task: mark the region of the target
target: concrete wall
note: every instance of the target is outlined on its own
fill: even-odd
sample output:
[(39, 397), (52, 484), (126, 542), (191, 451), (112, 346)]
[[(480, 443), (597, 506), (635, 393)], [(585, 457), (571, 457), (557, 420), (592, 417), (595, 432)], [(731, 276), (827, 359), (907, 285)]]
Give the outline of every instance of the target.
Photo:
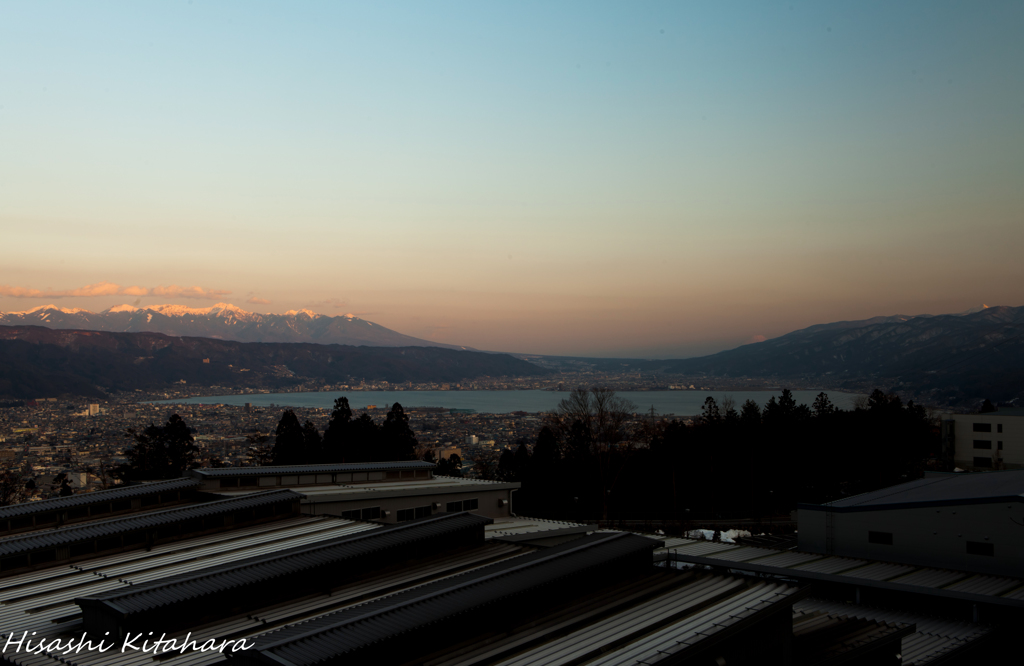
[[(986, 414), (964, 415), (953, 415), (955, 426), (954, 436), (955, 440), (954, 464), (962, 469), (968, 470), (989, 469), (1024, 469), (1024, 416), (1012, 416), (995, 412)], [(974, 432), (973, 424), (988, 424), (991, 428), (991, 432)], [(974, 464), (976, 457), (989, 458), (991, 467), (978, 466)], [(975, 440), (991, 442), (991, 449), (974, 448)], [(998, 444), (1001, 440), (1003, 448), (999, 451)], [(998, 432), (1002, 425), (1002, 433)]]
[[(355, 497), (320, 495), (302, 501), (302, 512), (311, 515), (333, 515), (340, 516), (343, 511), (359, 510), (372, 507), (380, 507), (382, 512), (387, 511), (389, 515), (383, 515), (374, 522), (397, 523), (397, 511), (431, 505), (433, 515), (446, 512), (446, 503), (471, 499), (478, 499), (478, 507), (472, 513), (493, 518), (505, 518), (511, 516), (511, 489), (490, 489), (482, 485), (479, 491), (470, 491), (462, 490), (452, 493), (409, 495), (398, 497)], [(435, 504), (440, 504), (438, 508), (433, 508)]]
[[(1017, 577), (1024, 577), (1024, 502), (966, 505), (935, 508), (915, 508), (872, 511), (832, 512), (833, 530), (833, 555), (862, 558)], [(798, 549), (810, 552), (826, 553), (826, 512), (801, 508), (799, 514)], [(967, 542), (993, 545), (994, 556), (967, 553)], [(893, 534), (893, 545), (869, 543), (869, 531)]]

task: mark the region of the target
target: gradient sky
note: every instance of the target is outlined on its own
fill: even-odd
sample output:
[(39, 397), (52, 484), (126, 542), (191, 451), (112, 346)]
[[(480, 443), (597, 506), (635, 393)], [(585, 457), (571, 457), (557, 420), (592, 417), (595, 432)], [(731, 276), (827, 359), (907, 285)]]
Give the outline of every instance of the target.
[(817, 323), (882, 315), (955, 312), (979, 305), (1024, 305), (1024, 2), (688, 3), (564, 2), (16, 2), (0, 3), (0, 311), (23, 310), (50, 302), (97, 311), (118, 303), (211, 305), (219, 300), (266, 313), (306, 307), (328, 314), (353, 313), (406, 334), (485, 349), (552, 354), (665, 357), (708, 353)]

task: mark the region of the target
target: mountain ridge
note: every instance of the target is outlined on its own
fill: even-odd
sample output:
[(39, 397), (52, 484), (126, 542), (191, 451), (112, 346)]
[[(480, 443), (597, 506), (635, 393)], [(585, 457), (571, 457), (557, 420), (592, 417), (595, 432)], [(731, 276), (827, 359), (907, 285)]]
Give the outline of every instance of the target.
[(229, 303), (218, 303), (203, 309), (175, 304), (168, 304), (139, 307), (125, 304), (117, 305), (100, 312), (94, 312), (79, 308), (61, 308), (52, 304), (38, 306), (26, 311), (0, 313), (0, 325), (15, 326), (36, 325), (58, 330), (92, 330), (112, 332), (152, 332), (178, 336), (204, 337), (242, 342), (343, 344), (391, 347), (420, 346), (464, 350), (473, 350), (468, 347), (435, 342), (406, 335), (349, 314), (334, 316), (317, 313), (307, 309), (291, 310), (282, 314), (265, 314), (247, 311)]
[(363, 380), (401, 382), (455, 382), (482, 376), (541, 376), (552, 372), (508, 355), (420, 346), (382, 347), (311, 343), (249, 343), (201, 337), (173, 336), (152, 332), (130, 333), (46, 328), (41, 326), (0, 326), (0, 396), (17, 399), (64, 395), (101, 396), (118, 391), (164, 389), (183, 382), (188, 385), (278, 389), (303, 384), (358, 383)]

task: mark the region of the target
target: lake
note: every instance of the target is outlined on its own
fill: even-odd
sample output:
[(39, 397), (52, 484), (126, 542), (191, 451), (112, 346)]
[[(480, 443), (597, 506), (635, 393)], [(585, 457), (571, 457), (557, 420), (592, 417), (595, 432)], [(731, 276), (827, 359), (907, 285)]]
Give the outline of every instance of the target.
[[(211, 396), (175, 400), (155, 401), (156, 404), (219, 404), (243, 406), (246, 402), (258, 407), (284, 407), (331, 408), (336, 398), (345, 395), (354, 410), (374, 405), (380, 408), (398, 402), (407, 409), (414, 407), (439, 407), (497, 414), (521, 411), (533, 413), (553, 411), (561, 399), (568, 397), (568, 392), (533, 390), (475, 391), (344, 391), (277, 393)], [(699, 414), (706, 398), (710, 395), (721, 405), (725, 397), (730, 397), (738, 410), (746, 399), (752, 399), (762, 408), (773, 395), (778, 396), (780, 391), (736, 391), (730, 392), (683, 390), (667, 391), (618, 391), (616, 395), (635, 403), (638, 411), (647, 412), (653, 406), (657, 414), (687, 417)], [(842, 409), (852, 409), (860, 394), (833, 392), (828, 394), (833, 404)], [(797, 404), (812, 404), (819, 391), (793, 391)]]

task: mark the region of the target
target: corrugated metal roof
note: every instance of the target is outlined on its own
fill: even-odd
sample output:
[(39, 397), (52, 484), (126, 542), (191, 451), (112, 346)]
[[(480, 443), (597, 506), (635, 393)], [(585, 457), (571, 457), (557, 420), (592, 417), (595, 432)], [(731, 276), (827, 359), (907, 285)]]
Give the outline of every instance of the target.
[(628, 644), (588, 663), (592, 666), (624, 666), (628, 664), (650, 664), (677, 655), (724, 630), (752, 618), (759, 613), (770, 610), (780, 603), (791, 603), (801, 593), (799, 588), (768, 581), (753, 584), (709, 607), (648, 635), (641, 640)]
[(120, 615), (126, 616), (239, 589), (251, 585), (261, 585), (276, 578), (315, 568), (341, 566), (348, 560), (367, 557), (397, 547), (413, 548), (424, 540), (466, 531), (481, 530), (493, 521), (489, 518), (464, 512), (439, 515), (375, 530), (365, 533), (299, 547), (174, 576), (163, 577), (151, 584), (75, 599), (80, 606), (104, 606)]
[(927, 568), (922, 568), (908, 574), (892, 579), (892, 582), (929, 587), (940, 588), (968, 577), (970, 574), (964, 572), (941, 569)]
[(872, 562), (874, 563), (845, 572), (843, 575), (856, 578), (860, 578), (872, 580), (887, 580), (914, 571), (916, 567), (909, 565), (889, 563), (887, 562)]
[[(713, 556), (717, 559), (736, 561), (746, 561), (778, 554), (777, 550), (752, 547), (739, 547), (733, 549), (718, 553)], [(687, 550), (686, 552), (692, 552), (692, 550)]]
[(645, 551), (652, 552), (659, 542), (625, 533), (598, 533), (574, 541), (479, 569), (471, 572), (318, 618), (302, 624), (285, 628), (258, 641), (254, 651), (268, 656), (275, 663), (311, 664), (348, 653), (378, 641), (382, 641), (424, 624), (470, 611), (483, 605), (568, 577), (628, 555)]
[(912, 623), (917, 627), (915, 633), (903, 638), (901, 643), (902, 663), (908, 666), (921, 666), (946, 657), (991, 633), (992, 629), (986, 625), (957, 621), (909, 611), (868, 607), (844, 602), (810, 598), (797, 601), (794, 607), (795, 616), (822, 613), (833, 613), (887, 622)]
[(313, 465), (275, 466), (224, 468), (205, 468), (192, 470), (193, 476), (199, 478), (212, 478), (260, 476), (293, 475), (339, 473), (356, 472), (434, 469), (436, 464), (417, 460), (410, 461), (375, 462)]
[(0, 521), (26, 515), (57, 512), (71, 508), (91, 505), (161, 493), (198, 487), (198, 481), (192, 478), (180, 478), (163, 481), (151, 482), (110, 489), (72, 495), (70, 496), (17, 504), (0, 508)]
[(821, 505), (801, 504), (800, 509), (844, 511), (875, 510), (890, 508), (905, 508), (909, 506), (931, 506), (952, 504), (981, 503), (1004, 501), (1021, 501), (1024, 494), (1024, 470), (954, 474), (919, 479)]
[(566, 534), (580, 532), (594, 531), (598, 529), (597, 525), (588, 525), (563, 521), (529, 518), (512, 518), (508, 519), (499, 519), (485, 528), (485, 538), (489, 539), (522, 536), (528, 537), (537, 536), (543, 537), (553, 533)]
[(279, 489), (232, 498), (187, 506), (129, 515), (124, 517), (69, 526), (46, 531), (7, 537), (0, 541), (0, 557), (62, 546), (77, 542), (103, 538), (142, 529), (148, 529), (173, 523), (286, 501), (297, 501), (303, 496), (288, 489)]
[(834, 613), (804, 615), (794, 612), (793, 643), (794, 660), (798, 663), (821, 663), (833, 660), (852, 660), (858, 658), (858, 652), (862, 661), (867, 655), (862, 651), (873, 649), (879, 641), (886, 641), (893, 654), (899, 653), (899, 639), (915, 632), (913, 623), (899, 623)]
[(1023, 581), (1019, 579), (988, 575), (974, 575), (962, 581), (949, 585), (943, 589), (974, 594), (989, 595), (1001, 595), (1021, 585)]

